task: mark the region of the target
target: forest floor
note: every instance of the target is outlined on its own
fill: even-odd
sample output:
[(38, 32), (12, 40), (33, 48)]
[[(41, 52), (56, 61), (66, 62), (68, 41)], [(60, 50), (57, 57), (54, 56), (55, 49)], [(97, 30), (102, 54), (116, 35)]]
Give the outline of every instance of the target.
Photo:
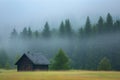
[(67, 71), (39, 71), (35, 72), (37, 71), (31, 72), (18, 72), (15, 70), (0, 70), (0, 80), (120, 80), (120, 72), (112, 71), (81, 71), (77, 70), (79, 71), (76, 70), (74, 71), (75, 70), (71, 71), (73, 70)]

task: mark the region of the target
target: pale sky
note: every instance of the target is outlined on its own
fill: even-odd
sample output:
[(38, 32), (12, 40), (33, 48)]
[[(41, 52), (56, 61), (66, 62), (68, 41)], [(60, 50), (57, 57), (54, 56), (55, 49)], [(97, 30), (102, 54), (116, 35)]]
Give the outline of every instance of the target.
[(120, 0), (0, 0), (0, 31), (4, 32), (3, 28), (4, 29), (9, 29), (9, 30), (14, 28), (14, 27), (19, 29), (19, 30), (23, 29), (23, 27), (27, 26), (31, 26), (32, 29), (38, 29), (43, 28), (44, 23), (47, 21), (48, 21), (52, 28), (53, 27), (58, 27), (58, 26), (62, 19), (63, 20), (69, 18), (73, 24), (80, 23), (76, 26), (83, 24), (83, 23), (88, 15), (89, 16), (93, 19), (97, 19), (95, 18), (101, 16), (105, 17), (108, 12), (112, 14), (114, 17), (119, 18), (120, 14)]

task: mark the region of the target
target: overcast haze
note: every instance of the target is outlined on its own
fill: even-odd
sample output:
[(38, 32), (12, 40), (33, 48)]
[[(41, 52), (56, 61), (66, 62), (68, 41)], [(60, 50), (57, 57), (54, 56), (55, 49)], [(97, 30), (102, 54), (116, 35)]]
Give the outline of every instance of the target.
[[(89, 70), (97, 70), (98, 65), (102, 59), (102, 58), (107, 57), (110, 62), (111, 67), (112, 65), (112, 70), (120, 70), (120, 27), (119, 23), (120, 21), (116, 21), (116, 20), (120, 20), (120, 0), (0, 0), (0, 68), (14, 67), (14, 65), (19, 56), (20, 56), (24, 53), (26, 53), (29, 51), (32, 53), (40, 53), (44, 55), (54, 62), (54, 56), (58, 53), (59, 49), (62, 49), (66, 54), (70, 61), (70, 66), (72, 69)], [(105, 21), (106, 17), (109, 12), (112, 16), (114, 25), (112, 24), (111, 23), (111, 17), (108, 17), (108, 21)], [(47, 27), (43, 30), (46, 21), (48, 21), (51, 31), (50, 33)], [(104, 19), (105, 24), (102, 24), (102, 19), (97, 26), (97, 22), (99, 18), (101, 15)], [(92, 29), (90, 25), (89, 24), (89, 20), (85, 27), (85, 22), (88, 15), (90, 18)], [(61, 26), (61, 30), (58, 29), (60, 26), (61, 21), (65, 21), (66, 20), (65, 24), (67, 24), (65, 26)], [(17, 30), (18, 34), (17, 36), (15, 32), (11, 33), (14, 27)], [(69, 28), (69, 21), (65, 19), (70, 19), (71, 24), (73, 29)], [(23, 29), (25, 27), (31, 27), (32, 31)], [(35, 30), (38, 30), (39, 32), (35, 32)], [(56, 28), (56, 30), (54, 29), (52, 28)], [(83, 27), (85, 28), (80, 28)], [(54, 31), (51, 30), (53, 29)]]
[[(85, 24), (83, 23), (88, 15), (93, 19), (98, 19), (95, 17), (101, 16), (99, 15), (104, 16), (109, 12), (116, 18), (119, 18), (120, 11), (119, 6), (120, 8), (120, 0), (0, 0), (0, 25), (1, 33), (4, 32), (3, 29), (12, 30), (14, 27), (19, 29), (18, 30), (24, 29), (22, 28), (26, 26), (31, 26), (32, 29), (38, 29), (43, 28), (45, 21), (48, 21), (52, 28), (53, 27), (58, 27), (59, 24), (61, 20), (63, 20), (67, 18), (69, 18), (73, 24), (75, 24), (77, 27), (82, 24)], [(75, 23), (79, 23), (80, 24), (77, 24)]]

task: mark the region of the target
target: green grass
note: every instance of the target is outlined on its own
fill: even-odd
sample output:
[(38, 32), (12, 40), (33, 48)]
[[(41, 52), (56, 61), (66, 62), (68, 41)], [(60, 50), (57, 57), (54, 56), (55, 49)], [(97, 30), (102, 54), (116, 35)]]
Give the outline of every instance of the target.
[(15, 70), (0, 70), (0, 80), (120, 80), (120, 72), (110, 71), (76, 71), (78, 70), (72, 71), (45, 71), (29, 72), (18, 72)]

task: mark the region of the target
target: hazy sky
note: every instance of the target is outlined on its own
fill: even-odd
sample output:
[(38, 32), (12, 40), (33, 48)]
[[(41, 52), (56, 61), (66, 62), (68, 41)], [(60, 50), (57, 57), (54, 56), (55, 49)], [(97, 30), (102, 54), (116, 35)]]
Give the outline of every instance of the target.
[[(14, 28), (14, 27), (19, 29), (19, 30), (23, 29), (23, 27), (27, 26), (31, 26), (33, 30), (34, 29), (38, 29), (43, 28), (45, 21), (48, 21), (52, 27), (59, 24), (60, 21), (65, 19), (69, 17), (74, 24), (79, 22), (79, 25), (83, 24), (83, 23), (88, 15), (92, 18), (95, 19), (96, 19), (96, 16), (105, 16), (109, 11), (114, 17), (118, 18), (120, 14), (120, 0), (0, 0), (0, 29), (10, 29)], [(3, 32), (5, 31), (3, 30), (2, 30)], [(56, 27), (58, 27), (57, 25)]]

